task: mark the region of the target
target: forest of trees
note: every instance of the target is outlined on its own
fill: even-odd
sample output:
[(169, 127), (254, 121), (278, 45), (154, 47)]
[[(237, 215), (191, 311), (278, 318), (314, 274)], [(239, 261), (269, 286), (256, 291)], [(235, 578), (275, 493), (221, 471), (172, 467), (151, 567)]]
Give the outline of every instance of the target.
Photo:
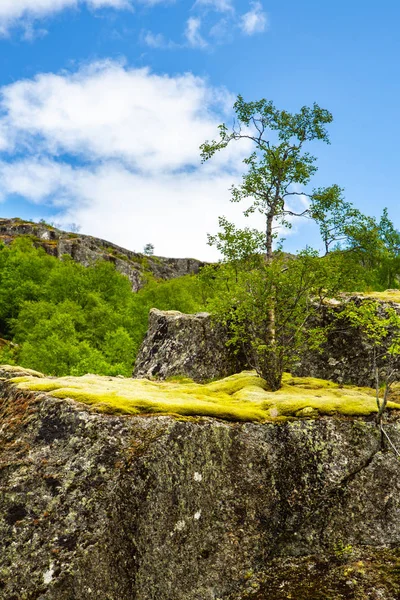
[(132, 294), (130, 281), (115, 270), (114, 265), (103, 261), (87, 268), (65, 256), (61, 261), (46, 254), (43, 249), (34, 247), (33, 241), (28, 237), (19, 237), (9, 246), (0, 245), (0, 337), (4, 339), (0, 357), (0, 362), (17, 364), (38, 370), (50, 375), (81, 375), (89, 372), (98, 374), (131, 376), (134, 359), (147, 329), (148, 312), (151, 307), (180, 310), (184, 312), (194, 312), (204, 309), (205, 304), (197, 279), (189, 276), (165, 282), (156, 282), (150, 278), (145, 288), (136, 294)]

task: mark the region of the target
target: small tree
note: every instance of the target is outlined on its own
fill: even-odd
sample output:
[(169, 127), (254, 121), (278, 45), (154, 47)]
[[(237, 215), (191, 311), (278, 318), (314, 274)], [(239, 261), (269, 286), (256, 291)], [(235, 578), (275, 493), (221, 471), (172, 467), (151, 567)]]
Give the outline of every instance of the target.
[[(348, 302), (338, 316), (340, 321), (347, 320), (350, 326), (359, 328), (372, 346), (373, 358), (373, 368), (376, 387), (376, 399), (378, 411), (376, 419), (378, 424), (382, 427), (383, 415), (386, 409), (388, 400), (392, 385), (399, 378), (400, 336), (400, 315), (392, 306), (384, 306), (375, 300), (366, 298), (359, 303)], [(383, 387), (383, 396), (381, 399), (381, 391)]]
[[(304, 107), (294, 114), (276, 109), (272, 102), (263, 99), (256, 102), (246, 102), (239, 95), (234, 105), (237, 121), (231, 132), (224, 123), (219, 126), (220, 137), (218, 141), (207, 141), (200, 147), (203, 161), (210, 159), (216, 152), (225, 148), (232, 142), (245, 139), (253, 142), (253, 152), (243, 161), (247, 169), (240, 185), (232, 187), (232, 202), (248, 200), (249, 205), (244, 214), (248, 215), (257, 211), (265, 218), (265, 230), (262, 236), (245, 230), (236, 231), (226, 222), (219, 220), (224, 232), (208, 238), (224, 253), (225, 264), (218, 274), (223, 283), (214, 305), (215, 312), (230, 328), (233, 343), (242, 343), (246, 348), (250, 363), (275, 391), (280, 387), (283, 371), (297, 355), (304, 340), (305, 324), (316, 307), (310, 298), (324, 289), (318, 259), (314, 253), (306, 252), (293, 261), (282, 255), (279, 259), (273, 256), (273, 241), (277, 236), (277, 226), (291, 227), (289, 218), (293, 216), (312, 216), (311, 206), (296, 212), (290, 205), (290, 200), (305, 195), (312, 201), (313, 194), (321, 212), (327, 203), (330, 207), (340, 191), (338, 185), (308, 193), (307, 187), (316, 171), (316, 158), (307, 151), (307, 145), (317, 140), (330, 143), (326, 127), (332, 120), (331, 113), (315, 104), (311, 107)], [(239, 255), (253, 243), (255, 249), (262, 238), (264, 261), (257, 255), (258, 265), (249, 265), (249, 261), (233, 261), (233, 265), (226, 262), (232, 259), (230, 253), (238, 253), (232, 242), (232, 235), (240, 249)], [(230, 280), (233, 266), (234, 276)], [(330, 286), (324, 285), (327, 292)]]
[(379, 221), (374, 218), (363, 214), (349, 203), (345, 202), (338, 190), (337, 195), (333, 195), (329, 203), (325, 197), (320, 205), (317, 192), (315, 193), (310, 209), (313, 217), (320, 227), (321, 234), (324, 240), (326, 252), (331, 251), (331, 245), (335, 243), (334, 250), (340, 251), (352, 261), (356, 261), (364, 268), (369, 284), (385, 289), (397, 286), (400, 272), (400, 233), (394, 226), (385, 207)]
[(386, 288), (397, 287), (400, 271), (400, 232), (396, 230), (393, 223), (389, 217), (387, 208), (384, 209), (378, 225), (378, 233), (383, 247), (381, 252), (380, 267), (380, 279)]
[[(311, 339), (316, 342), (320, 331), (307, 325), (327, 295), (332, 294), (340, 282), (340, 278), (331, 277), (330, 264), (317, 256), (315, 252), (307, 250), (294, 257), (281, 252), (276, 254), (271, 262), (265, 262), (263, 255), (259, 253), (247, 253), (248, 248), (257, 248), (259, 232), (250, 240), (250, 230), (235, 230), (232, 225), (228, 230), (230, 235), (226, 235), (226, 228), (219, 236), (211, 237), (210, 242), (221, 249), (225, 260), (217, 267), (211, 265), (202, 270), (202, 276), (213, 288), (213, 295), (208, 308), (229, 333), (229, 343), (246, 356), (247, 362), (269, 385), (273, 391), (280, 388), (284, 370), (289, 370), (299, 358), (306, 345)], [(271, 334), (271, 313), (274, 318), (273, 324), (274, 330)]]
[(144, 247), (143, 253), (148, 256), (150, 256), (154, 255), (154, 245), (150, 243), (147, 243)]
[(329, 253), (333, 245), (337, 246), (343, 243), (347, 243), (349, 238), (349, 228), (361, 213), (349, 202), (344, 201), (343, 191), (338, 185), (334, 185), (327, 189), (322, 188), (314, 190), (310, 207), (310, 217), (318, 224), (326, 255)]
[[(234, 105), (237, 121), (231, 132), (224, 123), (219, 126), (220, 137), (218, 141), (206, 141), (201, 147), (202, 161), (210, 159), (216, 152), (227, 147), (231, 142), (245, 139), (253, 141), (254, 151), (243, 161), (247, 168), (240, 185), (232, 187), (232, 202), (249, 200), (250, 204), (245, 212), (246, 216), (258, 210), (265, 219), (265, 255), (267, 261), (271, 261), (273, 254), (273, 240), (277, 236), (276, 225), (290, 227), (289, 216), (311, 216), (309, 207), (296, 212), (289, 204), (291, 199), (304, 195), (312, 199), (314, 193), (307, 193), (306, 188), (316, 171), (316, 158), (306, 150), (307, 143), (319, 140), (329, 144), (329, 139), (326, 127), (333, 119), (331, 113), (315, 104), (311, 107), (302, 107), (298, 113), (292, 114), (284, 110), (277, 110), (272, 102), (264, 99), (256, 102), (247, 102), (239, 95)], [(325, 199), (329, 204), (339, 188), (335, 185), (331, 188), (318, 189), (319, 206), (323, 205)]]

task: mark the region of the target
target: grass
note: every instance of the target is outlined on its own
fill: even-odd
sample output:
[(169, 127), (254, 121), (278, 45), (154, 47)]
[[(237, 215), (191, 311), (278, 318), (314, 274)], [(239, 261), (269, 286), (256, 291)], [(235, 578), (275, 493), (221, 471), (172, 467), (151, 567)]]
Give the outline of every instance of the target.
[[(144, 379), (125, 379), (88, 375), (82, 377), (42, 378), (23, 376), (11, 380), (21, 389), (43, 392), (60, 399), (72, 399), (91, 406), (97, 411), (112, 414), (168, 414), (190, 416), (207, 416), (233, 421), (284, 421), (291, 418), (299, 418), (338, 414), (354, 416), (367, 416), (377, 411), (373, 389), (350, 386), (341, 387), (335, 383), (313, 378), (298, 378), (285, 374), (282, 388), (276, 392), (268, 391), (265, 382), (253, 372), (248, 371), (206, 384), (198, 384), (189, 380), (157, 382)], [(388, 408), (400, 410), (400, 400), (388, 403)]]

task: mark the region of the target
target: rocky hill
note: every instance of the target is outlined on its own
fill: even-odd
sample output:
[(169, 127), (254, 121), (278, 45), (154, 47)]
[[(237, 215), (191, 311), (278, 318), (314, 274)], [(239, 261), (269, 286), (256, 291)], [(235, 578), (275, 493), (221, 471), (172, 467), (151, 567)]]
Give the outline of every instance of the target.
[[(2, 366), (0, 372), (0, 598), (4, 600), (200, 600), (399, 600), (400, 588), (400, 462), (383, 444), (373, 420), (374, 401), (365, 391), (354, 391), (361, 414), (347, 416), (340, 413), (340, 399), (353, 392), (336, 386), (336, 409), (330, 406), (331, 417), (322, 414), (331, 390), (310, 381), (291, 394), (284, 390), (280, 402), (265, 415), (268, 394), (246, 377), (243, 386), (237, 377), (203, 387), (203, 395), (189, 383), (159, 383), (105, 378), (72, 380), (43, 379), (39, 374)], [(264, 394), (263, 415), (247, 414), (238, 419), (231, 413), (213, 417), (148, 414), (159, 398), (158, 410), (167, 410), (168, 398), (174, 397), (175, 407), (200, 406), (207, 393), (211, 406), (230, 394), (232, 411)], [(399, 410), (392, 406), (386, 430), (395, 445), (400, 446)], [(314, 410), (293, 415), (293, 396), (297, 408), (313, 402)], [(128, 392), (127, 385), (147, 386), (147, 394)], [(279, 421), (279, 414), (292, 398), (291, 413)], [(144, 414), (127, 414), (129, 405)], [(151, 386), (160, 386), (158, 397)], [(175, 388), (168, 397), (168, 386)]]
[(146, 273), (150, 273), (155, 277), (161, 279), (168, 279), (196, 273), (204, 263), (195, 259), (178, 259), (150, 256), (130, 251), (104, 240), (86, 235), (62, 231), (46, 223), (35, 223), (17, 218), (11, 219), (0, 219), (0, 241), (6, 244), (11, 243), (18, 236), (30, 236), (36, 245), (44, 248), (47, 253), (59, 258), (64, 255), (68, 255), (78, 262), (86, 266), (95, 262), (100, 259), (109, 261), (115, 264), (117, 270), (128, 277), (132, 284), (133, 291), (140, 289), (144, 283)]

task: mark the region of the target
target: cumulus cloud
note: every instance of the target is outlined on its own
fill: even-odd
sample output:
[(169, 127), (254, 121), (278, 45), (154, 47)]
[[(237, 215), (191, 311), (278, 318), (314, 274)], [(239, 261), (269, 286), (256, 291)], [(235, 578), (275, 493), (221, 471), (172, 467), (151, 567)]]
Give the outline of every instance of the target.
[(3, 193), (20, 195), (33, 203), (51, 205), (60, 211), (53, 217), (56, 222), (67, 227), (72, 222), (79, 224), (83, 232), (107, 239), (130, 249), (140, 251), (149, 241), (156, 245), (156, 254), (167, 256), (199, 258), (205, 260), (216, 260), (217, 252), (206, 245), (206, 232), (215, 232), (218, 226), (217, 217), (222, 214), (242, 225), (248, 225), (238, 205), (229, 203), (229, 187), (236, 178), (227, 172), (212, 168), (183, 173), (178, 177), (172, 173), (161, 173), (156, 177), (134, 172), (115, 162), (110, 162), (92, 167), (73, 166), (48, 160), (34, 158), (21, 160), (13, 163), (0, 162), (0, 185)]
[(255, 1), (251, 3), (251, 9), (241, 17), (241, 28), (243, 32), (247, 35), (252, 35), (256, 33), (260, 33), (265, 31), (268, 25), (268, 21), (267, 16), (263, 9), (261, 2)]
[(1, 185), (0, 200), (4, 200), (7, 195), (19, 195), (35, 203), (41, 203), (52, 194), (63, 192), (63, 197), (69, 187), (73, 171), (69, 165), (63, 164), (59, 164), (52, 160), (46, 159), (29, 158), (25, 159), (20, 159), (13, 162), (0, 161), (0, 179)]
[(30, 21), (51, 15), (67, 8), (76, 8), (80, 6), (85, 5), (92, 9), (96, 9), (110, 7), (115, 9), (128, 8), (131, 4), (131, 0), (1, 0), (0, 5), (0, 32), (6, 33), (10, 27), (26, 20)]
[(213, 111), (232, 104), (232, 98), (227, 92), (209, 87), (204, 80), (189, 74), (173, 77), (152, 74), (148, 69), (127, 69), (115, 62), (105, 62), (91, 65), (73, 74), (42, 74), (31, 80), (23, 80), (2, 88), (0, 106), (4, 116), (0, 121), (0, 145), (2, 131), (8, 131), (8, 143), (11, 150), (16, 147), (35, 148), (57, 155), (69, 153), (92, 159), (111, 158), (119, 159), (141, 170), (177, 169), (199, 163), (199, 146), (205, 138), (215, 134), (216, 115)]
[(42, 74), (33, 79), (16, 82), (0, 89), (0, 200), (12, 195), (22, 196), (33, 203), (45, 203), (58, 207), (57, 223), (77, 222), (83, 231), (110, 239), (124, 246), (139, 250), (149, 241), (156, 245), (156, 252), (166, 255), (212, 258), (212, 252), (206, 245), (206, 232), (216, 230), (218, 214), (239, 215), (242, 209), (229, 203), (229, 186), (240, 178), (242, 157), (249, 151), (248, 144), (233, 144), (205, 165), (200, 165), (199, 146), (204, 140), (215, 137), (218, 123), (228, 118), (227, 112), (233, 103), (233, 97), (226, 90), (210, 87), (206, 81), (189, 73), (173, 77), (157, 75), (146, 69), (130, 69), (116, 62), (104, 62), (91, 65), (73, 73)]
[(186, 25), (185, 36), (189, 45), (194, 48), (205, 49), (208, 45), (206, 41), (202, 36), (200, 32), (201, 24), (201, 19), (194, 17), (190, 17), (187, 21)]

